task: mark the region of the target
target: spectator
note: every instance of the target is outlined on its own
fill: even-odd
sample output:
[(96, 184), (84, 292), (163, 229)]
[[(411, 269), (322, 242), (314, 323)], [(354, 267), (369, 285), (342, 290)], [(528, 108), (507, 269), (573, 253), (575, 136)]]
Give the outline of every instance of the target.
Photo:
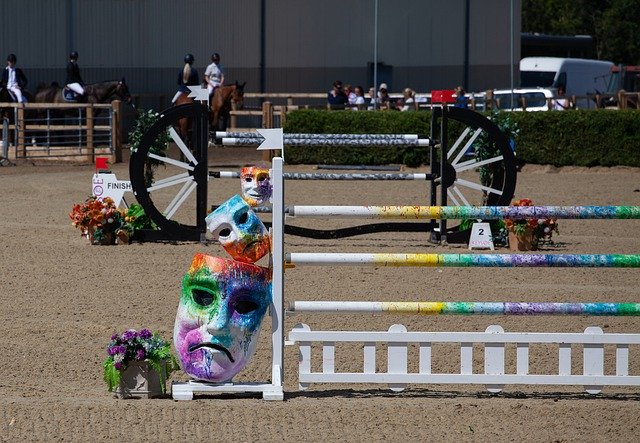
[(194, 56), (191, 54), (186, 54), (184, 58), (185, 65), (181, 70), (178, 76), (177, 82), (178, 86), (178, 90), (170, 103), (174, 104), (178, 98), (182, 93), (187, 93), (187, 94), (191, 92), (187, 86), (195, 86), (200, 84), (198, 74), (196, 69), (192, 67), (194, 60)]
[[(379, 107), (383, 110), (390, 109), (391, 99), (388, 92), (386, 88), (381, 87), (378, 93)], [(382, 86), (383, 85), (387, 86), (383, 82)]]
[(369, 98), (369, 105), (367, 109), (371, 110), (375, 109), (379, 107), (379, 100), (378, 100), (376, 95), (375, 88), (371, 87), (368, 92)]
[(463, 86), (457, 86), (455, 90), (455, 102), (454, 106), (460, 108), (467, 108), (468, 99), (466, 96), (466, 91), (461, 87)]
[(343, 109), (348, 102), (347, 96), (343, 90), (343, 85), (340, 80), (336, 80), (332, 85), (332, 89), (328, 92), (327, 97), (328, 105), (330, 109)]
[(416, 110), (415, 93), (411, 88), (405, 88), (403, 91), (403, 99), (398, 103), (397, 108), (401, 111), (407, 111)]
[(355, 105), (356, 97), (354, 90), (350, 84), (346, 84), (345, 86), (344, 84), (344, 91), (347, 98), (348, 103), (351, 107)]
[(569, 100), (565, 97), (565, 89), (563, 85), (559, 85), (557, 93), (557, 97), (554, 101), (554, 105), (553, 109), (556, 110), (561, 110), (559, 111), (570, 109), (571, 107)]
[(83, 86), (84, 83), (80, 74), (80, 70), (77, 62), (79, 55), (77, 51), (72, 51), (69, 56), (69, 61), (67, 65), (66, 72), (66, 88), (70, 89), (80, 96), (84, 96), (85, 92)]
[(364, 91), (362, 86), (356, 86), (354, 89), (355, 99), (354, 103), (355, 107), (352, 109), (357, 110), (362, 110), (366, 109), (366, 104), (364, 96)]
[(205, 71), (204, 76), (205, 81), (210, 96), (213, 94), (216, 88), (222, 86), (224, 83), (224, 76), (221, 69), (219, 65), (220, 61), (220, 55), (217, 53), (213, 53), (211, 57), (212, 64), (208, 65)]
[(17, 58), (15, 54), (9, 54), (7, 58), (7, 66), (3, 72), (1, 82), (2, 86), (6, 87), (8, 91), (14, 95), (17, 102), (23, 103), (27, 102), (22, 93), (22, 89), (26, 87), (27, 79), (21, 68), (16, 68)]

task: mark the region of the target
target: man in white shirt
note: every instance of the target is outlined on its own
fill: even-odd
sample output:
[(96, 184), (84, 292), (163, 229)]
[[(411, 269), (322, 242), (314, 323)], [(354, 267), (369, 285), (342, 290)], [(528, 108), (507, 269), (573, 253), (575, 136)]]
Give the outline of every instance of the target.
[(213, 53), (211, 57), (212, 63), (208, 65), (205, 71), (204, 77), (207, 84), (208, 93), (211, 96), (216, 88), (222, 86), (224, 83), (224, 76), (219, 66), (220, 59), (220, 55), (217, 53)]

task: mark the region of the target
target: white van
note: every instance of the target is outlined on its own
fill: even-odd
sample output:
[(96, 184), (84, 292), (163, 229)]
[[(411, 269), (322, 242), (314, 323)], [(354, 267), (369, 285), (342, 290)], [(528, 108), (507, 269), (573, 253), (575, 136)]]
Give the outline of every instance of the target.
[[(520, 88), (527, 88), (537, 87), (546, 88), (557, 88), (564, 85), (566, 96), (584, 97), (589, 94), (606, 91), (613, 63), (608, 61), (585, 59), (549, 57), (525, 57), (520, 62)], [(592, 108), (596, 106), (586, 98), (577, 99), (576, 108)]]

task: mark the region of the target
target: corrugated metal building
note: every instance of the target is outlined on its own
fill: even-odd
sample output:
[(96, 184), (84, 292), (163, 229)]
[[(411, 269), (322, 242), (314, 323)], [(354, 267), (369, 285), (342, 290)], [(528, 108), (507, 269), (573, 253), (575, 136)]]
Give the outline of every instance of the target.
[[(213, 51), (221, 53), (226, 81), (247, 81), (246, 92), (324, 92), (337, 79), (367, 88), (373, 84), (374, 53), (378, 54), (378, 83), (386, 81), (394, 92), (408, 86), (420, 92), (463, 85), (471, 92), (510, 85), (512, 59), (516, 65), (520, 58), (520, 0), (450, 0), (446, 2), (431, 0), (179, 0), (2, 0), (3, 15), (0, 19), (0, 48), (2, 54), (15, 53), (30, 82), (28, 89), (33, 91), (39, 82), (64, 81), (67, 56), (70, 50), (78, 50), (83, 79), (89, 83), (125, 76), (132, 93), (161, 94), (171, 98), (185, 53), (193, 53), (201, 77)], [(377, 52), (374, 43), (377, 2)]]

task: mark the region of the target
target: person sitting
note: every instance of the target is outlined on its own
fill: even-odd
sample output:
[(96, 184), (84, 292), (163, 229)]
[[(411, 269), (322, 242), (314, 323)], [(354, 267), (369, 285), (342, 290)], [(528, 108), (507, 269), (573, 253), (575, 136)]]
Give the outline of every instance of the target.
[(416, 110), (415, 96), (415, 92), (410, 88), (405, 88), (403, 91), (403, 97), (398, 106), (399, 111), (407, 111)]
[(343, 85), (340, 80), (336, 80), (332, 85), (332, 89), (328, 92), (327, 96), (327, 100), (329, 109), (344, 109), (344, 106), (348, 103), (348, 99), (347, 95), (343, 92)]
[(22, 93), (22, 89), (27, 85), (27, 79), (21, 68), (16, 68), (17, 58), (15, 54), (9, 54), (7, 58), (7, 66), (2, 74), (1, 86), (8, 88), (7, 89), (16, 101), (20, 103), (25, 103), (26, 99)]
[(364, 91), (362, 86), (356, 86), (354, 89), (355, 98), (354, 103), (354, 107), (353, 105), (352, 109), (357, 110), (362, 110), (366, 109), (366, 104), (364, 96)]
[(213, 53), (211, 57), (212, 64), (208, 65), (205, 71), (204, 76), (205, 81), (210, 97), (214, 94), (216, 88), (221, 87), (224, 83), (224, 76), (221, 69), (219, 65), (220, 61), (220, 55), (217, 53)]
[(466, 91), (461, 87), (463, 86), (457, 86), (455, 90), (455, 102), (454, 107), (463, 108), (467, 108), (468, 99), (466, 96)]
[(391, 102), (391, 98), (386, 87), (381, 87), (378, 92), (379, 108), (382, 110), (386, 110), (390, 109)]
[(84, 97), (85, 93), (83, 86), (84, 83), (80, 74), (80, 70), (77, 61), (79, 56), (77, 51), (72, 51), (69, 56), (69, 61), (67, 65), (66, 72), (66, 88), (71, 90), (76, 93), (80, 97)]
[(184, 93), (188, 94), (191, 92), (188, 86), (196, 86), (200, 84), (199, 79), (198, 73), (196, 69), (191, 66), (194, 62), (194, 56), (191, 54), (186, 54), (184, 58), (184, 67), (180, 70), (177, 81), (178, 86), (178, 90), (171, 101), (172, 105), (175, 104), (176, 100)]

